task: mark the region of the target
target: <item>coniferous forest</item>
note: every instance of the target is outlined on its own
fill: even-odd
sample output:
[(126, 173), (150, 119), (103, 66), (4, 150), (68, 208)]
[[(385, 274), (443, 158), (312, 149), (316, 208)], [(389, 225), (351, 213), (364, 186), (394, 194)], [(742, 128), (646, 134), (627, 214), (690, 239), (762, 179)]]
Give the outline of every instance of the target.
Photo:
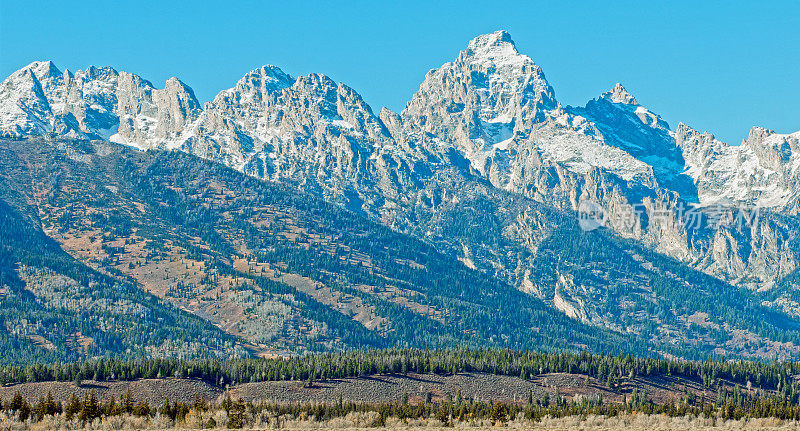
[[(233, 360), (229, 361), (157, 359), (127, 360), (102, 360), (53, 365), (5, 366), (0, 372), (0, 380), (5, 384), (65, 381), (77, 386), (90, 385), (83, 398), (74, 394), (64, 400), (54, 398), (52, 393), (29, 400), (18, 391), (1, 403), (7, 417), (31, 423), (57, 418), (79, 424), (108, 421), (117, 416), (157, 421), (161, 425), (240, 428), (298, 420), (322, 423), (340, 418), (357, 416), (371, 426), (384, 426), (399, 421), (424, 420), (444, 426), (467, 422), (501, 424), (511, 421), (537, 422), (547, 418), (594, 415), (612, 417), (636, 414), (702, 418), (725, 421), (771, 417), (783, 420), (800, 420), (800, 386), (795, 377), (800, 371), (800, 365), (794, 363), (731, 361), (722, 359), (700, 362), (584, 353), (564, 354), (509, 350), (473, 349), (435, 350), (390, 349), (386, 350), (362, 350), (286, 358)], [(341, 398), (332, 402), (303, 402), (281, 403), (233, 398), (228, 390), (240, 384), (280, 380), (294, 381), (297, 387), (309, 390), (342, 378), (378, 378), (389, 375), (422, 378), (427, 375), (492, 374), (529, 380), (541, 375), (576, 374), (606, 387), (613, 393), (625, 394), (620, 401), (605, 400), (602, 395), (577, 397), (559, 393), (536, 395), (532, 391), (516, 400), (489, 400), (467, 395), (458, 390), (453, 393), (430, 393), (412, 399), (406, 394), (394, 402), (359, 403)], [(226, 388), (221, 397), (210, 401), (196, 394), (193, 400), (165, 400), (156, 406), (140, 394), (132, 394), (130, 388), (123, 396), (100, 398), (92, 386), (104, 381), (164, 378), (197, 379)], [(665, 400), (654, 400), (644, 391), (632, 390), (625, 384), (640, 378), (666, 377), (682, 379), (685, 388), (675, 388), (673, 396)], [(685, 382), (694, 382), (704, 389), (700, 394), (686, 389)]]
[[(770, 358), (791, 358), (800, 335), (795, 319), (758, 304), (757, 297), (603, 232), (581, 233), (567, 219), (542, 243), (532, 267), (542, 285), (558, 285), (547, 268), (572, 266), (577, 284), (597, 276), (598, 262), (615, 262), (614, 272), (634, 274), (631, 283), (648, 283), (648, 293), (618, 285), (596, 297), (613, 323), (605, 326), (562, 313), (536, 295), (506, 282), (500, 275), (474, 269), (430, 243), (396, 231), (282, 184), (266, 183), (186, 154), (156, 152), (143, 154), (98, 142), (3, 142), (0, 203), (0, 346), (7, 354), (0, 356), (1, 414), (14, 422), (56, 427), (128, 422), (136, 427), (259, 427), (294, 421), (351, 421), (355, 427), (424, 421), (440, 425), (526, 421), (529, 425), (556, 418), (592, 415), (612, 417), (640, 414), (727, 421), (769, 417), (797, 421), (800, 403), (800, 365)], [(373, 399), (361, 393), (374, 381), (402, 385), (406, 390)], [(471, 214), (452, 212), (440, 227), (480, 236), (467, 228)], [(332, 398), (313, 395), (338, 388), (345, 381), (357, 396)], [(630, 256), (645, 256), (658, 269), (646, 279)], [(505, 383), (514, 396), (486, 395), (467, 387), (485, 385), (505, 392)], [(171, 387), (176, 396), (154, 399), (152, 385)], [(258, 392), (300, 395), (272, 400)], [(415, 390), (419, 379), (436, 389)], [(635, 331), (616, 331), (616, 324), (630, 325)]]

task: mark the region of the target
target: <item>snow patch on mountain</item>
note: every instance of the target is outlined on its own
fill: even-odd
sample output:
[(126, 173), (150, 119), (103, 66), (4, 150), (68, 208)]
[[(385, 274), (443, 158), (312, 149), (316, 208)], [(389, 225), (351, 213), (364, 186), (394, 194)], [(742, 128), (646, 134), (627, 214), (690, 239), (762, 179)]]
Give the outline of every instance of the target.
[(148, 81), (136, 75), (117, 71), (109, 67), (98, 68), (91, 66), (84, 71), (79, 70), (74, 73), (66, 70), (62, 72), (50, 61), (31, 63), (10, 76), (0, 86), (0, 136), (21, 137), (33, 134), (38, 135), (50, 134), (91, 139), (102, 139), (134, 146), (143, 149), (163, 146), (165, 142), (178, 138), (187, 122), (199, 115), (199, 105), (191, 89), (176, 78), (169, 79), (163, 89), (157, 89)]
[[(781, 135), (764, 128), (754, 128), (741, 146), (730, 146), (681, 123), (673, 130), (659, 115), (641, 104), (621, 83), (581, 107), (562, 107), (540, 67), (519, 51), (508, 33), (501, 31), (475, 37), (455, 59), (429, 72), (401, 114), (384, 109), (377, 116), (355, 90), (322, 74), (293, 77), (271, 64), (246, 73), (236, 84), (201, 107), (190, 88), (174, 77), (160, 90), (141, 77), (107, 67), (62, 72), (50, 62), (33, 62), (0, 83), (0, 136), (54, 135), (85, 139), (104, 139), (145, 150), (154, 148), (180, 150), (224, 164), (258, 178), (291, 182), (355, 211), (363, 211), (393, 227), (419, 224), (416, 208), (434, 221), (443, 202), (454, 202), (463, 189), (448, 190), (438, 182), (451, 175), (480, 180), (492, 186), (557, 208), (575, 210), (581, 199), (599, 200), (610, 214), (623, 214), (637, 204), (676, 206), (680, 200), (705, 207), (721, 199), (770, 207), (785, 212), (800, 205), (799, 133)], [(726, 244), (727, 255), (714, 248), (731, 239), (692, 238), (678, 227), (654, 225), (612, 228), (618, 232), (724, 279), (768, 262), (781, 262), (779, 274), (793, 267), (778, 228), (753, 229), (752, 237), (737, 244), (743, 250), (756, 250), (743, 258), (734, 256), (741, 250)], [(469, 243), (476, 268), (485, 264), (478, 252), (488, 246)], [(530, 227), (521, 229), (521, 239), (534, 235)], [(756, 276), (768, 281), (772, 276), (761, 272)]]
[(682, 149), (687, 162), (686, 173), (694, 179), (700, 193), (701, 201), (705, 202), (726, 198), (737, 202), (769, 208), (783, 208), (796, 200), (800, 189), (800, 143), (800, 132), (789, 134), (779, 134), (761, 127), (754, 127), (740, 146), (731, 146), (715, 139), (712, 134), (699, 132), (681, 123), (673, 134), (678, 144)]

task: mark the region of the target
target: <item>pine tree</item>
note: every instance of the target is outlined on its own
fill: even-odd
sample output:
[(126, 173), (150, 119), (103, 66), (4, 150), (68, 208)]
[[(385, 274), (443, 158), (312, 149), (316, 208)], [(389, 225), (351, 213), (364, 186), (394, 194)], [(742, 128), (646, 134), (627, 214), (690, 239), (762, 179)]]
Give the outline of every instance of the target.
[(132, 394), (130, 388), (127, 388), (126, 392), (122, 400), (122, 411), (129, 414), (133, 412), (134, 406), (134, 402)]
[(314, 386), (314, 374), (312, 373), (310, 373), (306, 382), (305, 387), (308, 388), (313, 388)]
[(169, 399), (165, 399), (164, 403), (158, 413), (162, 415), (162, 416), (170, 418), (170, 420), (174, 420), (174, 412), (170, 404)]
[(67, 404), (64, 409), (65, 417), (69, 422), (74, 416), (80, 412), (82, 407), (81, 403), (76, 394), (73, 392)]
[(91, 423), (95, 419), (100, 417), (101, 411), (99, 403), (95, 392), (93, 388), (86, 397), (85, 397), (82, 408), (79, 414), (79, 419), (83, 422)]
[(241, 399), (231, 404), (231, 405), (228, 411), (228, 428), (233, 429), (241, 429), (244, 425), (244, 420), (245, 406)]

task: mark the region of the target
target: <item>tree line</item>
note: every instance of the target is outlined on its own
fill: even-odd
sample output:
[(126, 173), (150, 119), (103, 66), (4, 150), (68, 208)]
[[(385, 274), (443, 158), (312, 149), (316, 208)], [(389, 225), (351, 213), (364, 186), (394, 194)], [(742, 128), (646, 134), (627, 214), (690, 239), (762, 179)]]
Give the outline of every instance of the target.
[(676, 376), (702, 383), (705, 387), (716, 388), (727, 382), (727, 386), (739, 385), (745, 387), (781, 392), (797, 403), (794, 395), (799, 389), (795, 377), (800, 374), (800, 363), (792, 362), (727, 360), (723, 358), (705, 361), (692, 361), (624, 355), (595, 354), (590, 352), (562, 353), (517, 350), (464, 348), (443, 350), (399, 349), (357, 350), (289, 357), (227, 360), (204, 359), (148, 358), (130, 360), (107, 358), (65, 363), (0, 366), (0, 384), (52, 381), (76, 381), (87, 380), (104, 381), (175, 377), (200, 379), (217, 386), (223, 386), (251, 382), (287, 380), (320, 380), (364, 376), (378, 374), (397, 374), (420, 373), (449, 374), (474, 372), (514, 376), (526, 378), (545, 373), (577, 373), (592, 376), (613, 389), (623, 380), (641, 376)]
[[(389, 417), (401, 420), (418, 419), (435, 419), (445, 426), (477, 421), (486, 421), (498, 425), (513, 420), (539, 421), (545, 417), (556, 418), (593, 415), (608, 417), (636, 413), (674, 417), (702, 417), (715, 419), (772, 418), (800, 421), (800, 407), (776, 396), (760, 397), (728, 394), (715, 400), (685, 396), (657, 403), (636, 392), (622, 403), (605, 403), (601, 397), (573, 399), (545, 394), (541, 399), (534, 399), (531, 394), (526, 402), (496, 402), (463, 398), (460, 393), (433, 402), (429, 396), (423, 401), (411, 404), (406, 397), (399, 401), (376, 404), (347, 402), (282, 404), (263, 402), (256, 403), (232, 399), (227, 392), (220, 403), (210, 403), (197, 395), (192, 403), (165, 400), (161, 406), (150, 406), (146, 400), (134, 400), (129, 390), (118, 402), (113, 396), (105, 401), (100, 401), (93, 390), (80, 399), (74, 393), (67, 403), (55, 400), (50, 392), (33, 404), (18, 392), (7, 402), (0, 401), (0, 409), (9, 417), (21, 422), (36, 423), (50, 416), (79, 423), (84, 426), (118, 416), (131, 416), (148, 419), (158, 417), (165, 419), (174, 427), (196, 426), (200, 428), (216, 428), (220, 426), (235, 429), (261, 424), (280, 426), (283, 421), (300, 419), (312, 422), (322, 422), (356, 413), (374, 412), (372, 426), (386, 426)], [(225, 411), (223, 416), (212, 414)], [(221, 419), (219, 424), (215, 416)]]

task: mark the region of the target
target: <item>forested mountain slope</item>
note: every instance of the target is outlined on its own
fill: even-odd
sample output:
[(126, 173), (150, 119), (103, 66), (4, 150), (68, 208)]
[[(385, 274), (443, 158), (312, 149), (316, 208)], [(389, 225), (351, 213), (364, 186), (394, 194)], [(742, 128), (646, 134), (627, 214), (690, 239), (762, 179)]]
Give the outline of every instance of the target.
[[(794, 319), (761, 306), (752, 293), (723, 283), (605, 231), (583, 232), (574, 216), (461, 177), (461, 189), (483, 190), (457, 202), (441, 203), (436, 216), (423, 227), (474, 242), (490, 243), (532, 263), (525, 277), (538, 282), (525, 292), (488, 272), (477, 269), (459, 254), (439, 251), (449, 249), (387, 228), (358, 213), (346, 210), (285, 184), (254, 179), (227, 167), (179, 152), (139, 151), (102, 141), (27, 139), (0, 142), (2, 188), (5, 228), (3, 275), (6, 339), (32, 350), (31, 356), (92, 353), (156, 355), (267, 355), (366, 347), (441, 347), (470, 346), (607, 351), (702, 357), (714, 354), (768, 357), (793, 357), (800, 332)], [(509, 229), (495, 214), (514, 212), (550, 222), (533, 254), (500, 234)], [(125, 330), (116, 329), (107, 319), (119, 319)], [(23, 330), (9, 323), (27, 319)], [(14, 306), (11, 300), (27, 301), (32, 305)], [(542, 298), (557, 297), (553, 308)], [(552, 286), (552, 292), (537, 290), (537, 286)], [(192, 340), (182, 352), (182, 340)]]
[[(208, 348), (227, 340), (238, 340), (250, 353), (269, 354), (361, 347), (402, 346), (428, 347), (457, 345), (647, 351), (626, 343), (626, 336), (596, 330), (573, 320), (507, 284), (470, 269), (457, 260), (412, 237), (401, 235), (364, 218), (284, 185), (259, 181), (217, 164), (180, 153), (137, 151), (104, 142), (24, 140), (2, 142), (2, 193), (8, 226), (21, 225), (6, 230), (4, 261), (4, 306), (15, 291), (46, 311), (39, 317), (30, 305), (9, 314), (5, 328), (14, 336), (47, 345), (57, 335), (48, 330), (48, 322), (59, 322), (66, 307), (77, 313), (104, 314), (119, 310), (142, 325), (163, 325), (164, 316), (130, 313), (138, 298), (176, 316), (191, 313), (210, 322), (230, 335), (211, 339)], [(85, 345), (117, 354), (99, 342), (109, 328), (103, 322), (92, 326), (88, 318)], [(29, 320), (25, 335), (15, 334), (10, 322), (21, 316)], [(202, 343), (207, 342), (188, 329), (178, 327), (179, 335)], [(51, 254), (66, 263), (60, 266), (46, 261)], [(242, 354), (242, 349), (227, 349), (225, 355)], [(102, 303), (109, 309), (92, 309)], [(189, 317), (181, 323), (200, 321)], [(107, 282), (108, 290), (96, 285)]]
[[(276, 66), (258, 67), (202, 105), (189, 86), (172, 77), (159, 89), (142, 77), (108, 67), (63, 72), (50, 61), (34, 61), (0, 83), (0, 117), (2, 196), (6, 223), (25, 227), (6, 230), (9, 251), (3, 254), (6, 302), (27, 300), (39, 305), (8, 307), (7, 339), (55, 352), (202, 355), (279, 354), (358, 347), (405, 346), (425, 347), (472, 346), (609, 350), (697, 358), (719, 355), (755, 358), (800, 358), (800, 222), (797, 217), (800, 136), (754, 127), (740, 146), (731, 146), (681, 123), (673, 128), (619, 84), (581, 107), (562, 106), (541, 67), (520, 51), (505, 30), (475, 37), (454, 59), (429, 72), (402, 112), (374, 111), (355, 90), (322, 74), (293, 77)], [(112, 323), (84, 317), (102, 310), (126, 321), (125, 331), (145, 322), (168, 322), (147, 342), (139, 332), (112, 348), (101, 335)], [(87, 326), (79, 331), (74, 322), (61, 329), (36, 317), (29, 322), (20, 309), (70, 315)], [(594, 229), (580, 229), (587, 204), (600, 219)], [(129, 308), (155, 298), (165, 301), (142, 306), (156, 314), (129, 314)], [(39, 261), (58, 257), (71, 272)], [(195, 343), (176, 348), (185, 329)], [(89, 270), (104, 282), (75, 278)], [(86, 289), (53, 287), (66, 283)]]
[(49, 189), (32, 189), (30, 173), (22, 169), (31, 159), (20, 159), (25, 156), (2, 145), (0, 151), (2, 163), (0, 187), (0, 345), (2, 362), (26, 363), (36, 360), (58, 361), (108, 354), (123, 357), (195, 357), (199, 356), (226, 357), (247, 355), (247, 351), (238, 346), (237, 340), (202, 319), (180, 310), (139, 289), (131, 280), (111, 275), (102, 267), (97, 270), (80, 262), (63, 250), (57, 242), (43, 232), (40, 225), (38, 207), (29, 205), (29, 199), (58, 200), (56, 178)]

